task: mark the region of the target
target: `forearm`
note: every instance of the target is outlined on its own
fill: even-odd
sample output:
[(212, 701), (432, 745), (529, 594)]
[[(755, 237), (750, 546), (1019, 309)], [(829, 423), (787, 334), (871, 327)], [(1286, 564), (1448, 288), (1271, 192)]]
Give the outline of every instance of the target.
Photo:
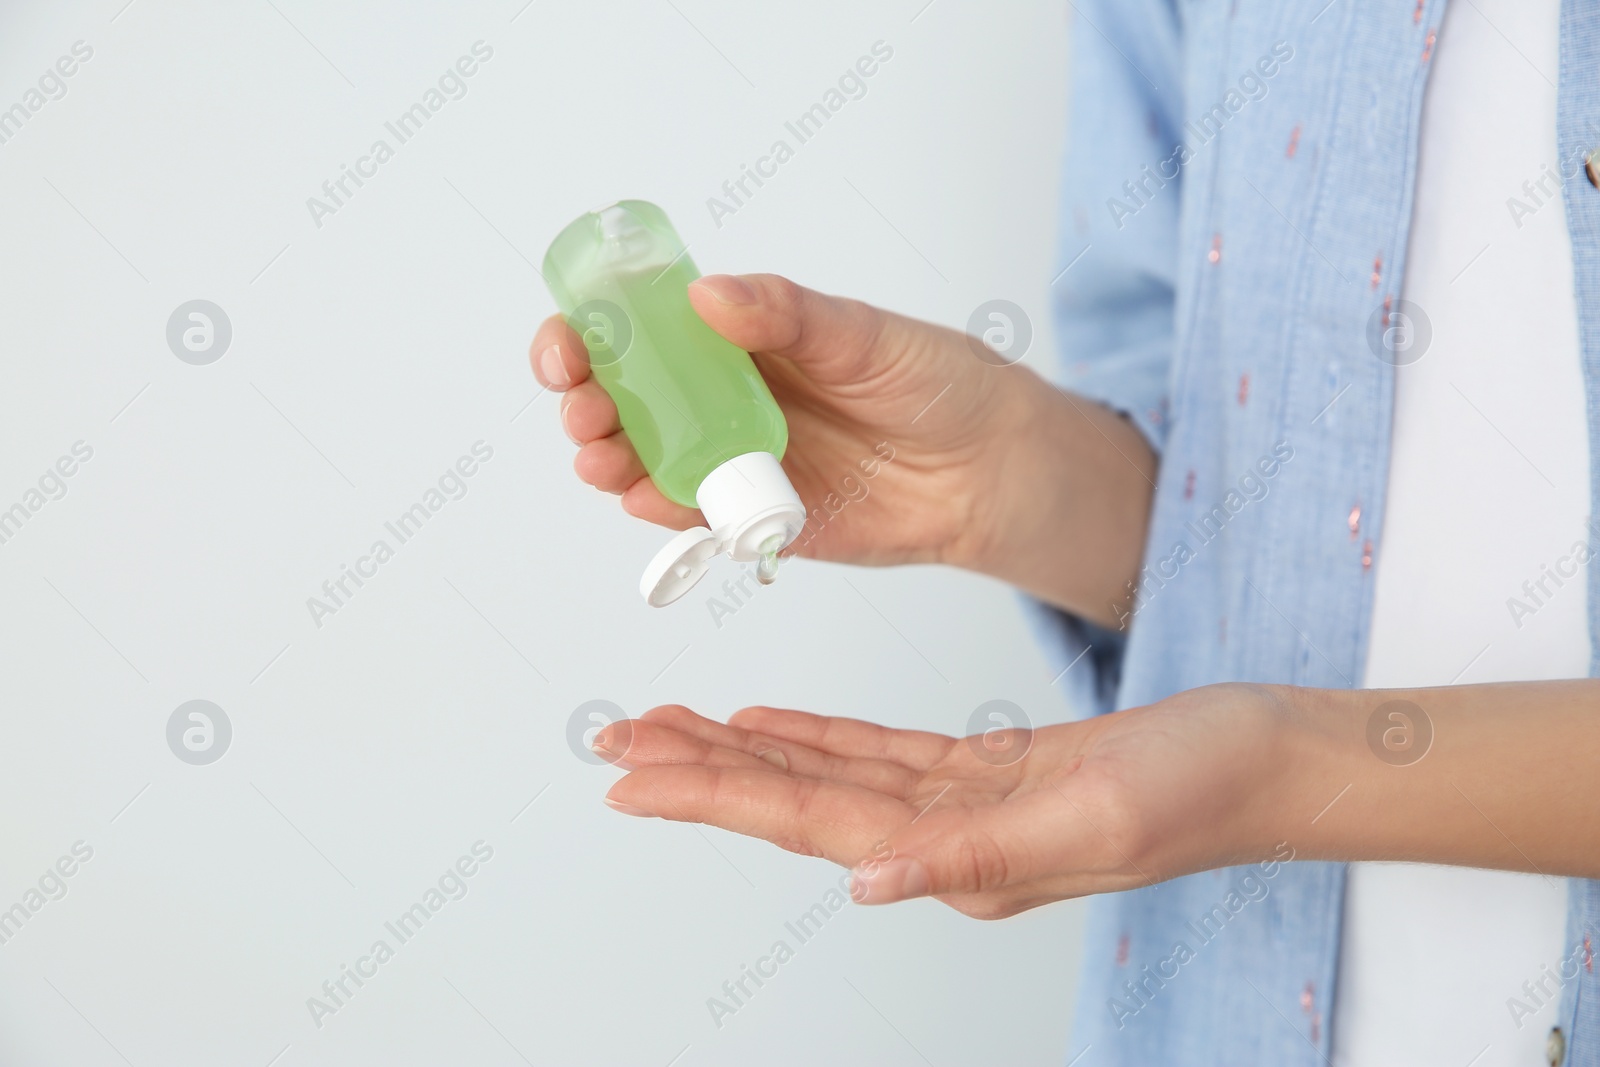
[(1412, 690), (1292, 690), (1296, 718), (1293, 766), (1280, 788), (1288, 792), (1274, 832), (1304, 859), (1413, 861), (1600, 878), (1600, 681), (1585, 680), (1468, 686)]
[(978, 519), (984, 534), (961, 565), (1007, 582), (1051, 604), (1113, 629), (1122, 626), (1127, 617), (1146, 537), (1157, 471), (1157, 457), (1133, 424), (1095, 402), (1060, 390), (1019, 367), (1013, 422), (1000, 427), (986, 514)]

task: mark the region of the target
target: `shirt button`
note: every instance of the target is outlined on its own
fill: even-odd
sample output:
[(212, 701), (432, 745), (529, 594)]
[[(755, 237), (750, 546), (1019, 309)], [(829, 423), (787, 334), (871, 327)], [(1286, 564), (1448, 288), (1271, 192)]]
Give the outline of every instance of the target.
[[(1546, 1049), (1547, 1059), (1551, 1067), (1560, 1067), (1565, 1057), (1566, 1049), (1566, 1043), (1562, 1030), (1558, 1027), (1553, 1027), (1548, 1037)], [(1590, 163), (1591, 180), (1593, 180), (1594, 164)]]

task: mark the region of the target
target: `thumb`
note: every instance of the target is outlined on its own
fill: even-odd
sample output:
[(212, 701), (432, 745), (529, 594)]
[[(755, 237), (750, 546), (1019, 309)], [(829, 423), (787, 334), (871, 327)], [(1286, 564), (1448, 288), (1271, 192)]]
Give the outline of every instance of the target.
[(851, 896), (859, 904), (884, 904), (918, 897), (977, 894), (1001, 889), (1015, 879), (1017, 862), (1015, 829), (997, 823), (994, 809), (977, 809), (947, 813), (920, 820), (891, 836), (875, 848), (873, 854), (852, 868)]
[(776, 274), (708, 275), (691, 283), (687, 291), (693, 308), (714, 331), (743, 350), (780, 356), (806, 366), (813, 373), (826, 367), (847, 378), (860, 373), (890, 316), (878, 309), (859, 301), (817, 293)]

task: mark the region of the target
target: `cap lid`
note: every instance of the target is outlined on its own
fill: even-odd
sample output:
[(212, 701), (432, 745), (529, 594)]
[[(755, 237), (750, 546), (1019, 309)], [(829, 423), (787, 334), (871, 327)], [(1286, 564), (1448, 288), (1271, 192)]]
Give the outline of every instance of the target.
[(753, 561), (787, 546), (799, 535), (806, 521), (806, 510), (775, 455), (757, 450), (728, 459), (709, 472), (697, 491), (696, 498), (707, 522), (734, 561)]
[(644, 571), (640, 584), (640, 593), (652, 607), (662, 607), (675, 601), (689, 591), (709, 570), (710, 560), (718, 554), (722, 546), (712, 531), (704, 527), (693, 527), (677, 534), (654, 556)]
[(710, 527), (693, 527), (674, 536), (652, 559), (641, 577), (640, 593), (652, 607), (662, 607), (682, 597), (706, 574), (714, 557), (725, 551), (735, 561), (754, 561), (781, 550), (796, 538), (807, 520), (804, 507), (775, 456), (758, 450), (722, 462), (702, 481), (696, 497)]

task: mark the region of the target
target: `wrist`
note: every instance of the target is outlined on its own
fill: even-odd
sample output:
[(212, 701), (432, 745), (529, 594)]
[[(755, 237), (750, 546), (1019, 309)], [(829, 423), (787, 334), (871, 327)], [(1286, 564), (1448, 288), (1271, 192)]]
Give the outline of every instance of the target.
[(964, 517), (964, 534), (945, 561), (1006, 581), (1042, 600), (1107, 628), (1125, 627), (1146, 539), (1158, 460), (1141, 434), (1129, 421), (1094, 401), (1065, 392), (1024, 367), (1006, 370), (988, 421), (987, 446), (975, 480), (975, 503)]
[[(1289, 711), (1289, 773), (1277, 814), (1277, 832), (1295, 848), (1298, 858), (1309, 860), (1381, 859), (1384, 851), (1371, 817), (1383, 814), (1383, 804), (1371, 811), (1371, 800), (1404, 775), (1384, 774), (1408, 766), (1409, 758), (1384, 748), (1381, 736), (1375, 741), (1368, 737), (1367, 721), (1371, 714), (1390, 699), (1401, 700), (1403, 693), (1284, 686)], [(1416, 723), (1384, 720), (1382, 729), (1413, 730)]]
[[(1444, 687), (1418, 690), (1337, 690), (1282, 686), (1208, 687), (1188, 693), (1220, 692), (1224, 707), (1255, 708), (1261, 715), (1222, 723), (1247, 738), (1241, 763), (1214, 768), (1211, 787), (1226, 796), (1225, 814), (1208, 822), (1200, 859), (1179, 866), (1197, 870), (1273, 856), (1311, 861), (1406, 861), (1526, 871), (1549, 875), (1600, 876), (1600, 811), (1592, 768), (1600, 763), (1600, 734), (1592, 726), (1600, 682), (1580, 681)], [(1244, 690), (1254, 690), (1268, 699), (1248, 701)]]
[(1268, 695), (1270, 742), (1266, 750), (1270, 764), (1257, 779), (1257, 788), (1249, 791), (1247, 804), (1250, 817), (1239, 842), (1246, 856), (1280, 854), (1285, 847), (1296, 858), (1307, 858), (1307, 827), (1333, 793), (1323, 796), (1327, 782), (1339, 774), (1331, 764), (1326, 732), (1331, 710), (1325, 691), (1288, 685), (1265, 685), (1257, 687)]
[(1040, 495), (1050, 490), (1050, 479), (1038, 461), (1050, 427), (1034, 387), (1038, 377), (1025, 368), (984, 368), (979, 372), (989, 379), (981, 384), (989, 396), (968, 483), (968, 492), (948, 501), (959, 513), (951, 517), (955, 535), (943, 546), (939, 556), (940, 563), (1003, 579), (1025, 549), (1030, 529), (1039, 523)]

